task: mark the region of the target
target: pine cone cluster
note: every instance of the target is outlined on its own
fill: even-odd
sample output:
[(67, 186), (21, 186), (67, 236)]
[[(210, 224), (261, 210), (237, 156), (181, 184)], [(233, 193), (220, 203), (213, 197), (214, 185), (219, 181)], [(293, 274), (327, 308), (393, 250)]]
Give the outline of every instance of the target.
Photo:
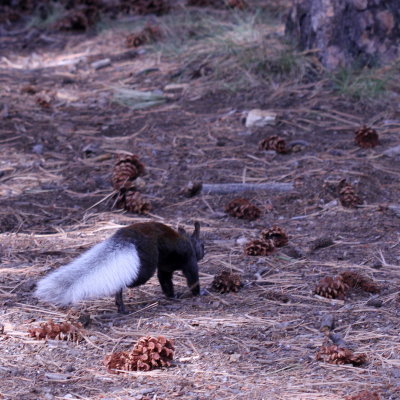
[(351, 364), (354, 366), (358, 366), (363, 364), (367, 361), (367, 357), (365, 353), (355, 354), (349, 349), (335, 345), (328, 345), (321, 347), (316, 356), (316, 361), (323, 361), (330, 364), (342, 365), (347, 364)]
[(56, 323), (52, 320), (48, 320), (47, 322), (41, 323), (39, 327), (35, 327), (28, 330), (29, 335), (34, 338), (38, 340), (43, 339), (52, 339), (69, 341), (78, 342), (84, 339), (80, 331), (80, 326), (66, 322)]
[(119, 190), (123, 188), (129, 188), (133, 180), (140, 176), (144, 174), (145, 168), (136, 155), (126, 155), (122, 154), (124, 155), (119, 155), (116, 163), (114, 167), (112, 178), (112, 184), (115, 190)]
[(267, 256), (273, 253), (275, 249), (275, 245), (273, 240), (261, 240), (257, 239), (247, 243), (244, 248), (244, 251), (246, 255), (253, 256)]
[(344, 207), (353, 208), (357, 207), (357, 206), (362, 204), (362, 200), (361, 199), (356, 192), (353, 186), (349, 184), (344, 180), (340, 182), (339, 187), (339, 198), (341, 203)]
[(375, 294), (380, 293), (381, 289), (379, 285), (374, 281), (370, 278), (358, 272), (352, 271), (343, 271), (340, 275), (344, 283), (350, 287), (356, 289), (360, 289), (366, 292)]
[(138, 47), (142, 45), (154, 42), (161, 38), (161, 31), (159, 27), (151, 25), (147, 25), (143, 30), (137, 33), (133, 33), (127, 36), (126, 41), (126, 47), (130, 48), (134, 47)]
[(278, 153), (283, 153), (281, 154), (287, 153), (286, 141), (282, 138), (278, 136), (274, 135), (266, 138), (262, 140), (259, 144), (259, 149), (264, 150), (273, 150), (277, 152)]
[(127, 189), (122, 189), (119, 191), (118, 198), (116, 203), (118, 208), (122, 208), (130, 212), (140, 214), (146, 214), (151, 211), (151, 203), (142, 197), (142, 196), (134, 187)]
[(365, 390), (361, 391), (356, 394), (348, 396), (345, 397), (345, 400), (380, 400), (380, 397), (378, 393), (376, 392), (372, 392)]
[(223, 271), (215, 276), (211, 285), (212, 289), (220, 293), (234, 292), (238, 292), (242, 285), (241, 280), (239, 274), (228, 271)]
[(320, 280), (314, 291), (318, 295), (330, 299), (338, 299), (343, 300), (348, 291), (349, 287), (344, 281), (342, 277), (338, 276), (334, 277), (326, 276)]
[(379, 137), (377, 132), (375, 129), (368, 127), (364, 125), (356, 130), (355, 133), (355, 141), (357, 145), (363, 148), (372, 148), (378, 145), (379, 143)]
[(117, 370), (116, 373), (120, 370), (129, 371), (135, 371), (139, 370), (143, 371), (147, 371), (158, 368), (169, 367), (173, 359), (174, 351), (173, 341), (161, 336), (156, 338), (154, 337), (149, 336), (140, 338), (133, 348), (133, 349), (129, 351), (113, 353), (106, 356), (104, 362), (108, 370)]
[(235, 198), (228, 203), (225, 208), (225, 212), (230, 215), (238, 218), (245, 219), (250, 221), (259, 218), (261, 214), (261, 210), (256, 206), (250, 202), (246, 199), (242, 198)]
[(271, 239), (274, 243), (276, 248), (277, 247), (281, 247), (287, 245), (288, 241), (288, 236), (284, 229), (278, 226), (272, 226), (271, 228), (265, 229), (261, 232), (261, 237), (265, 240), (269, 240)]

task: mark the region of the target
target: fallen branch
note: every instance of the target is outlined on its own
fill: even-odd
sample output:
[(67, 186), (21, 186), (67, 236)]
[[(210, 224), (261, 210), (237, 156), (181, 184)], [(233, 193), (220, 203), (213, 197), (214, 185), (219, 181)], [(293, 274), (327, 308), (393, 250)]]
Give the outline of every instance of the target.
[(285, 192), (289, 192), (295, 189), (293, 183), (265, 182), (267, 183), (233, 183), (211, 184), (204, 184), (200, 182), (189, 182), (183, 192), (189, 197), (191, 197), (200, 194), (222, 194), (239, 193), (247, 191), (264, 191)]

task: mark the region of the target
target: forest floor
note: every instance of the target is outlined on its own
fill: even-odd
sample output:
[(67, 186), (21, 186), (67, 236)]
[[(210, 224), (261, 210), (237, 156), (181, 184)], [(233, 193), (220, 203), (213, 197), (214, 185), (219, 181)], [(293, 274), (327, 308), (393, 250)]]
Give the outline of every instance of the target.
[[(351, 76), (339, 89), (313, 58), (283, 50), (283, 22), (261, 13), (189, 8), (149, 19), (167, 33), (159, 42), (132, 50), (125, 47), (126, 35), (146, 23), (146, 18), (109, 22), (95, 32), (74, 33), (7, 27), (0, 44), (0, 245), (1, 264), (0, 277), (0, 399), (286, 399), (341, 400), (364, 389), (378, 393), (381, 399), (400, 399), (400, 305), (399, 155), (394, 148), (400, 144), (399, 98), (395, 89), (356, 97)], [(118, 315), (112, 298), (101, 298), (63, 310), (37, 301), (33, 295), (35, 282), (47, 272), (66, 263), (125, 224), (151, 220), (191, 229), (195, 220), (200, 221), (207, 254), (200, 264), (201, 287), (209, 288), (215, 274), (226, 269), (239, 273), (245, 286), (238, 292), (172, 300), (164, 299), (156, 278), (138, 288), (125, 291), (127, 315)], [(107, 353), (130, 349), (141, 335), (162, 335), (176, 341), (173, 367), (149, 372), (109, 373), (102, 362)], [(135, 153), (146, 167), (140, 192), (153, 206), (148, 215), (138, 215), (114, 208), (115, 196), (110, 181), (117, 153)], [(371, 278), (382, 288), (378, 295), (354, 289), (344, 300), (319, 297), (313, 291), (321, 278), (355, 270)], [(318, 350), (328, 340), (319, 327), (328, 314), (335, 318), (334, 332), (356, 353), (365, 353), (368, 361), (360, 366), (330, 364), (315, 360)], [(200, 194), (188, 198), (181, 192), (190, 181), (209, 183), (294, 183), (291, 192), (255, 191), (236, 194)], [(74, 321), (90, 315), (83, 342), (32, 339), (27, 330), (49, 319)], [(244, 255), (243, 242), (258, 238), (262, 229), (279, 224), (289, 234), (289, 245), (266, 257)], [(259, 207), (263, 214), (253, 222), (226, 215), (225, 204), (236, 197), (244, 197)], [(121, 101), (121, 87), (164, 95), (163, 103), (143, 109)], [(257, 108), (277, 113), (275, 124), (250, 129), (242, 123), (249, 110)], [(359, 148), (354, 141), (354, 131), (365, 124), (377, 130), (381, 143), (372, 149)], [(353, 185), (363, 204), (349, 209), (340, 204), (337, 187), (343, 178)], [(273, 134), (295, 144), (286, 155), (259, 149), (258, 142)], [(174, 280), (178, 290), (186, 287), (179, 273)], [(96, 69), (96, 61), (110, 59), (107, 66)]]

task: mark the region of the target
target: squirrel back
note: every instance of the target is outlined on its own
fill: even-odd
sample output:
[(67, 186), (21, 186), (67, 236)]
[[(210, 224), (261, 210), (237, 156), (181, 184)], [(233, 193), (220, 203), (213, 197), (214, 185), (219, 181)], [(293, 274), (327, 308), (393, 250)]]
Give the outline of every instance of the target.
[(185, 276), (192, 293), (196, 295), (200, 292), (197, 261), (204, 257), (204, 246), (200, 239), (200, 226), (196, 221), (194, 233), (190, 236), (181, 228), (177, 231), (161, 223), (151, 222), (134, 224), (120, 229), (111, 237), (91, 248), (69, 264), (63, 266), (52, 272), (38, 282), (35, 296), (48, 302), (63, 306), (83, 300), (97, 298), (115, 294), (118, 311), (123, 312), (124, 308), (122, 296), (122, 290), (126, 287), (133, 287), (138, 286), (148, 281), (158, 268), (158, 277), (163, 291), (169, 298), (174, 296), (172, 277), (174, 271), (181, 270)]

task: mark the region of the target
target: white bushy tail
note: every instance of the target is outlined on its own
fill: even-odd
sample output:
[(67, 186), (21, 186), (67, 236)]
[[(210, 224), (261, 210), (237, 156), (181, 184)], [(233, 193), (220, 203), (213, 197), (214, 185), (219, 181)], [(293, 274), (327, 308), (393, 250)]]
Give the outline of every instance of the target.
[(125, 242), (118, 242), (113, 238), (109, 238), (90, 249), (69, 264), (63, 266), (52, 272), (38, 282), (35, 296), (42, 300), (59, 305), (67, 305), (71, 303), (75, 303), (81, 300), (96, 298), (113, 295), (120, 290), (133, 283), (138, 276), (140, 265), (140, 261), (136, 247), (133, 243)]

